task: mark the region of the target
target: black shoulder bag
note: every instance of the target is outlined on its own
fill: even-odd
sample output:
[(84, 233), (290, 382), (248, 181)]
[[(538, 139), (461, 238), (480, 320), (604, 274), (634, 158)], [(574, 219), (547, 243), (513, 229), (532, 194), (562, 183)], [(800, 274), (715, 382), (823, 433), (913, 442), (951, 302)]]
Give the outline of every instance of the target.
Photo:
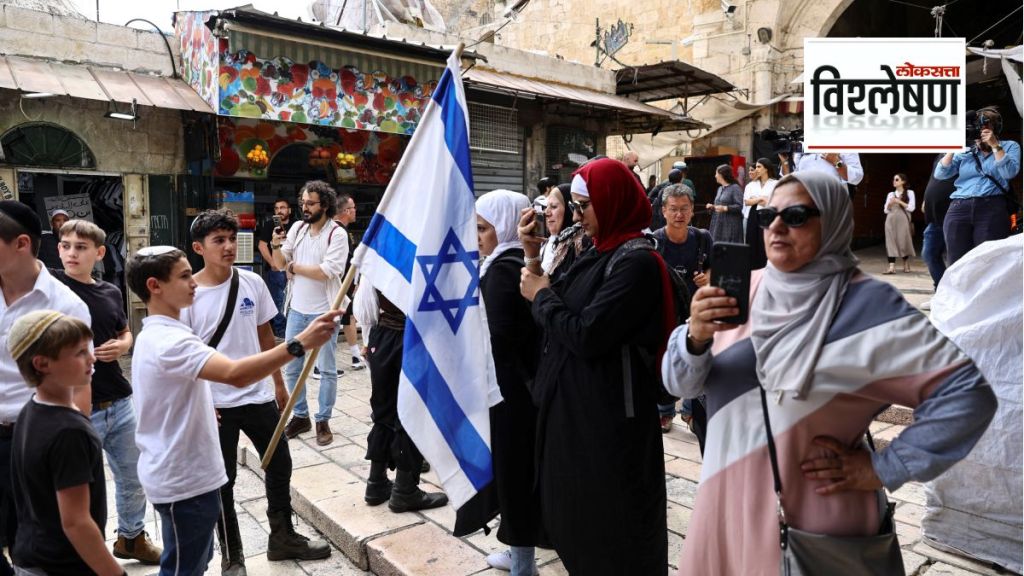
[(232, 267), (232, 275), (228, 298), (223, 315), (215, 332), (207, 344), (213, 348), (217, 348), (225, 333), (231, 321), (237, 298), (239, 287), (239, 275), (237, 270)]
[(1024, 223), (1021, 221), (1022, 217), (1022, 204), (1011, 191), (1003, 187), (1001, 183), (991, 175), (984, 171), (981, 161), (977, 154), (977, 149), (971, 148), (971, 154), (976, 164), (977, 170), (993, 183), (1002, 193), (1007, 202), (1007, 209), (1010, 214), (1016, 216), (1014, 224), (1011, 228), (1011, 233), (1020, 232)]
[(780, 572), (781, 576), (808, 576), (826, 574), (833, 576), (904, 576), (905, 572), (893, 518), (894, 505), (880, 497), (879, 506), (882, 523), (878, 534), (864, 537), (841, 537), (810, 533), (787, 525), (781, 501), (782, 488), (775, 444), (770, 424), (765, 389), (760, 387), (761, 401), (776, 495), (781, 553)]

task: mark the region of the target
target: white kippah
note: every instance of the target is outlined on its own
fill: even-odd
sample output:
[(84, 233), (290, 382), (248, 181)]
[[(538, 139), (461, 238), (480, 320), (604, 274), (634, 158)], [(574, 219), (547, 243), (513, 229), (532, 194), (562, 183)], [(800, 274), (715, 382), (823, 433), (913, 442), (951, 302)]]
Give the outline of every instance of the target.
[(589, 198), (589, 192), (585, 181), (581, 175), (577, 174), (572, 179), (570, 192), (576, 194)]

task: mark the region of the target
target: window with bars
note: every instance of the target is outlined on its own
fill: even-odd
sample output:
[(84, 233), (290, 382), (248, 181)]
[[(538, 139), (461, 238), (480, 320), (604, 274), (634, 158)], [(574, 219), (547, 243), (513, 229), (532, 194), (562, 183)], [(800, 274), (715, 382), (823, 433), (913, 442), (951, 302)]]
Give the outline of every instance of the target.
[(470, 127), (470, 147), (474, 150), (518, 154), (522, 154), (522, 132), (519, 127), (517, 110), (510, 108), (486, 104), (474, 103), (469, 103)]

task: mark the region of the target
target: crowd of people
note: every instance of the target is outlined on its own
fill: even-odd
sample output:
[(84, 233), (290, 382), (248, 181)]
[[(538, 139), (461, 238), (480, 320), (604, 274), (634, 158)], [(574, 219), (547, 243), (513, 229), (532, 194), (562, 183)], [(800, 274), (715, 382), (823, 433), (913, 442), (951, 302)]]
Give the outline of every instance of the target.
[[(510, 548), (487, 557), (490, 565), (518, 576), (536, 574), (536, 548), (554, 548), (571, 575), (664, 574), (669, 559), (663, 438), (678, 413), (697, 435), (705, 462), (680, 566), (704, 574), (763, 574), (820, 568), (795, 552), (804, 538), (844, 540), (848, 549), (876, 539), (896, 541), (885, 490), (933, 478), (967, 455), (996, 410), (994, 396), (975, 364), (890, 286), (862, 273), (851, 250), (853, 216), (847, 185), (864, 176), (857, 155), (805, 155), (784, 163), (780, 181), (770, 160), (758, 158), (744, 190), (729, 164), (717, 167), (709, 231), (692, 226), (697, 192), (682, 163), (646, 191), (629, 163), (601, 156), (585, 163), (568, 182), (541, 181), (536, 204), (517, 191), (495, 190), (476, 200), (481, 296), (490, 329), (490, 348), (503, 401), (489, 410), (494, 485), (457, 511), (455, 533), (469, 534), (501, 515), (497, 538)], [(319, 403), (313, 415), (302, 393), (284, 433), (288, 439), (312, 430), (320, 446), (334, 441), (329, 422), (337, 394), (336, 345), (343, 329), (355, 369), (370, 366), (372, 425), (365, 457), (371, 463), (364, 503), (400, 512), (445, 506), (447, 496), (418, 488), (427, 465), (396, 411), (406, 317), (367, 281), (359, 283), (346, 310), (332, 310), (351, 257), (355, 202), (315, 180), (300, 190), (298, 220), (285, 199), (274, 204), (275, 226), (259, 238), (267, 276), (235, 268), (239, 223), (229, 211), (205, 210), (190, 224), (190, 248), (204, 263), (195, 275), (183, 250), (168, 246), (143, 247), (129, 258), (127, 285), (148, 309), (140, 333), (130, 333), (120, 291), (91, 273), (104, 254), (104, 232), (89, 221), (69, 220), (54, 228), (62, 271), (51, 271), (39, 259), (43, 227), (31, 207), (0, 201), (0, 527), (14, 566), (0, 555), (0, 574), (124, 574), (115, 557), (160, 565), (160, 574), (204, 573), (219, 540), (223, 574), (245, 574), (245, 555), (233, 498), (238, 437), (243, 431), (263, 457), (309, 350), (318, 349)], [(934, 179), (955, 179), (946, 210), (929, 182), (925, 259), (939, 251), (933, 231), (940, 227), (950, 263), (985, 240), (1005, 237), (1001, 187), (1019, 171), (1020, 147), (987, 128), (976, 150), (937, 159)], [(325, 558), (331, 547), (294, 531), (290, 496), (291, 460), (286, 440), (275, 451), (265, 471), (269, 560)], [(904, 174), (897, 174), (885, 204), (889, 272), (914, 255), (910, 215), (917, 206)], [(740, 302), (715, 283), (714, 245), (721, 242), (750, 245), (749, 321), (732, 325)], [(866, 434), (873, 417), (892, 403), (914, 408), (914, 422), (877, 453)], [(107, 517), (103, 454), (114, 477), (118, 537), (111, 551), (103, 543)], [(151, 541), (142, 521), (148, 501), (161, 516), (162, 550)], [(134, 347), (128, 379), (117, 361)], [(364, 348), (356, 343), (356, 320), (364, 331)]]

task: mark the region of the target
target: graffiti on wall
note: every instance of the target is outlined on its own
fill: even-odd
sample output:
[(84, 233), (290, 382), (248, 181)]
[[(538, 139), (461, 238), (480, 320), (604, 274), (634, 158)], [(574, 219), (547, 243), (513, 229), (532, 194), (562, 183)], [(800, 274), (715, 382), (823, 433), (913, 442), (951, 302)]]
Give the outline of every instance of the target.
[(351, 66), (334, 69), (321, 62), (297, 63), (285, 57), (262, 59), (245, 49), (231, 54), (222, 51), (219, 79), (219, 115), (294, 122), (387, 133), (411, 135), (436, 85), (436, 81), (420, 82), (410, 76), (392, 77), (382, 72), (362, 72)]
[(175, 35), (178, 42), (182, 77), (213, 109), (217, 109), (217, 86), (214, 80), (214, 73), (218, 67), (218, 58), (217, 41), (212, 32), (205, 24), (212, 12), (177, 12), (175, 16)]
[[(310, 168), (324, 171), (326, 178), (339, 182), (387, 185), (411, 137), (383, 132), (284, 123), (241, 118), (222, 118), (218, 119), (218, 126), (221, 158), (214, 168), (215, 177), (266, 178), (277, 156), (288, 150), (293, 158), (297, 147)], [(249, 155), (254, 150), (265, 151), (266, 160), (261, 160), (262, 154)]]

